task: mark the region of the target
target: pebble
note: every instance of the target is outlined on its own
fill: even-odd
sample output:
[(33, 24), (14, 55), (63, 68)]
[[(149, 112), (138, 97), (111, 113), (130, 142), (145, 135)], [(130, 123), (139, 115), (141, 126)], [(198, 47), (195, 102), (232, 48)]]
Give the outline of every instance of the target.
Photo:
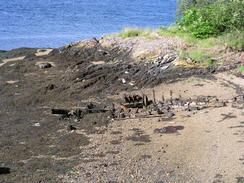
[(40, 122), (36, 123), (32, 126), (39, 127), (40, 127), (40, 123), (38, 123)]
[(121, 80), (123, 84), (126, 84), (126, 81), (123, 77)]
[(41, 69), (51, 68), (53, 66), (49, 63), (42, 63), (37, 66)]

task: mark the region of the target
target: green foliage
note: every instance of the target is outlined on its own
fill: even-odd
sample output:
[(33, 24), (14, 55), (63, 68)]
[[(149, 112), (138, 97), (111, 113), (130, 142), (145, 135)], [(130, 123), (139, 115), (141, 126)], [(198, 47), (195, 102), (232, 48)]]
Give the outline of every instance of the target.
[(244, 73), (244, 66), (241, 66), (237, 69), (241, 72)]
[(197, 48), (190, 50), (186, 50), (178, 49), (178, 54), (180, 59), (186, 60), (190, 58), (193, 62), (194, 63), (195, 63), (204, 67), (208, 67), (212, 66), (216, 64), (216, 61), (212, 59), (212, 57), (211, 55), (207, 53), (203, 50)]
[(228, 31), (242, 29), (244, 26), (244, 1), (240, 0), (232, 0), (234, 1), (228, 0), (218, 0), (213, 2), (208, 0), (207, 3), (200, 3), (200, 5), (195, 1), (190, 1), (188, 8), (182, 12), (182, 16), (178, 20), (179, 29), (189, 32), (198, 38), (207, 38), (211, 36), (216, 36)]
[(217, 41), (218, 42), (219, 42), (218, 38), (212, 37), (204, 39), (200, 39), (195, 37), (190, 33), (178, 28), (177, 26), (173, 27), (169, 27), (169, 28), (164, 27), (160, 27), (157, 31), (158, 35), (163, 36), (174, 37), (178, 37), (186, 41), (189, 45), (194, 46), (196, 45), (202, 48), (211, 48), (215, 46)]
[(198, 8), (200, 8), (210, 4), (214, 2), (216, 0), (178, 0), (178, 10), (177, 14), (180, 15), (181, 15), (187, 10), (193, 7)]
[(188, 54), (191, 59), (195, 61), (200, 62), (204, 61), (206, 58), (207, 60), (206, 56), (202, 51), (198, 50), (191, 50), (193, 51), (189, 51)]
[(183, 39), (188, 42), (188, 43), (193, 45), (194, 44), (198, 43), (199, 41), (198, 39), (194, 37), (189, 33), (185, 31), (180, 29), (176, 26), (172, 27), (161, 27), (157, 30), (157, 34), (160, 36), (175, 37), (181, 37), (179, 38)]

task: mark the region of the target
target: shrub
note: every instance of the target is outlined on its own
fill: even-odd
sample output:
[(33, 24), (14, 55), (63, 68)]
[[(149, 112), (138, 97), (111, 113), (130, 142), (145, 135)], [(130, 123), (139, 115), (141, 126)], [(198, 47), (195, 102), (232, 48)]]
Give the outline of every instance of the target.
[(224, 32), (234, 30), (243, 29), (244, 25), (244, 3), (242, 0), (224, 1), (219, 1), (221, 0), (210, 3), (210, 1), (206, 4), (199, 6), (192, 4), (189, 9), (185, 10), (182, 15), (178, 20), (179, 28), (185, 31), (192, 33), (195, 37), (200, 38), (205, 38), (222, 34)]

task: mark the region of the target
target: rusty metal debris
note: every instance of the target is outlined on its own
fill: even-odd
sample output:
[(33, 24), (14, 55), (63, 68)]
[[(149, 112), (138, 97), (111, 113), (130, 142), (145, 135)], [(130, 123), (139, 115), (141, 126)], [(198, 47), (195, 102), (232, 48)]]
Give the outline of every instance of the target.
[[(149, 118), (162, 116), (167, 119), (171, 118), (175, 115), (174, 110), (189, 111), (198, 111), (203, 109), (213, 107), (211, 108), (223, 107), (227, 106), (228, 100), (221, 100), (215, 96), (199, 96), (194, 99), (190, 98), (184, 98), (180, 95), (177, 97), (173, 97), (173, 92), (174, 91), (170, 90), (170, 98), (166, 99), (163, 93), (161, 101), (156, 101), (155, 92), (153, 89), (152, 94), (153, 99), (149, 100), (147, 95), (143, 94), (143, 95), (134, 94), (128, 95), (124, 95), (124, 99), (125, 103), (120, 104), (121, 108), (113, 109), (118, 112), (115, 118), (131, 119), (142, 118)], [(242, 96), (238, 96), (233, 99), (236, 103), (242, 101), (244, 97)]]
[(108, 111), (109, 110), (103, 109), (105, 108), (100, 108), (93, 104), (94, 103), (88, 103), (86, 107), (82, 108), (70, 109), (59, 109), (61, 108), (56, 109), (58, 108), (54, 109), (56, 108), (51, 109), (51, 113), (54, 114), (60, 115), (62, 119), (63, 118), (69, 118), (74, 117), (78, 119), (80, 119), (85, 115), (91, 113), (104, 113)]
[(137, 94), (124, 95), (123, 98), (124, 102), (117, 104), (113, 104), (109, 107), (99, 107), (92, 103), (88, 103), (85, 107), (81, 108), (71, 109), (52, 109), (52, 114), (56, 114), (61, 116), (61, 118), (75, 118), (79, 120), (89, 113), (105, 113), (109, 119), (126, 119), (149, 118), (162, 117), (165, 119), (171, 119), (175, 115), (175, 111), (198, 111), (206, 108), (210, 108), (225, 107), (229, 103), (233, 105), (238, 105), (243, 107), (244, 103), (244, 95), (239, 95), (230, 100), (221, 100), (215, 96), (199, 96), (194, 99), (190, 98), (183, 98), (180, 94), (177, 98), (173, 96), (173, 91), (170, 91), (170, 98), (165, 98), (163, 93), (161, 101), (156, 99), (155, 92), (153, 89), (152, 94), (152, 100), (150, 100), (148, 96), (144, 94), (141, 95)]

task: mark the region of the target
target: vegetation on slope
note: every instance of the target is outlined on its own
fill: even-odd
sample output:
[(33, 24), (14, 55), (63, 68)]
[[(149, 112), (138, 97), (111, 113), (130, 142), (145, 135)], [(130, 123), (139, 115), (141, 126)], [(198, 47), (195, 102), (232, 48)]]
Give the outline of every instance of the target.
[(178, 50), (180, 56), (184, 59), (190, 58), (192, 60), (199, 63), (202, 65), (207, 67), (215, 64), (216, 57), (223, 56), (223, 50), (244, 51), (244, 0), (178, 0), (177, 22), (172, 26), (168, 27), (161, 27), (156, 30), (137, 28), (126, 28), (121, 32), (115, 35), (123, 38), (134, 37), (140, 37), (152, 39), (160, 36), (173, 37), (178, 37), (185, 40), (189, 44), (189, 49)]
[[(236, 50), (243, 51), (244, 49), (244, 1), (240, 0), (180, 0), (179, 3), (177, 21), (174, 27), (162, 27), (157, 30), (158, 35), (169, 36), (178, 36), (182, 38), (191, 43), (200, 44), (200, 46), (210, 46), (218, 44), (225, 44)], [(124, 38), (129, 37), (142, 37), (151, 38), (155, 37), (155, 32), (149, 29), (133, 28), (127, 28), (117, 35)]]

